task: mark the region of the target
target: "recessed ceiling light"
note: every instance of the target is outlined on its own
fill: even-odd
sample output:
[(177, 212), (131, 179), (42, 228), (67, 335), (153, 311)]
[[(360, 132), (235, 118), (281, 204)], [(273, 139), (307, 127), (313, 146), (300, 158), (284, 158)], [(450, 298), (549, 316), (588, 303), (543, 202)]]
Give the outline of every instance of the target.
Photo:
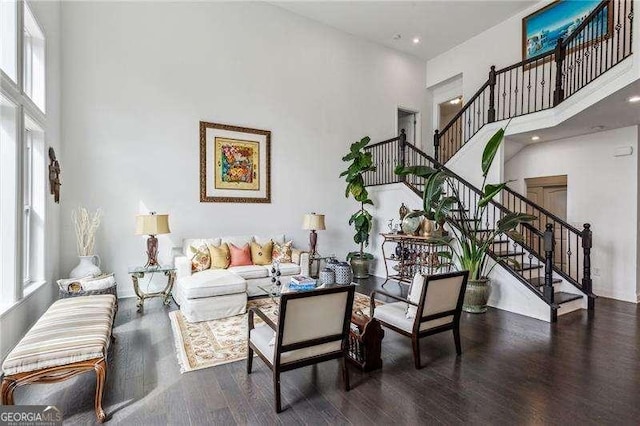
[(640, 96), (633, 96), (628, 99), (628, 102), (633, 103), (635, 103), (640, 102)]
[(397, 33), (398, 34), (394, 34), (392, 38), (394, 39), (392, 40), (400, 40), (402, 38), (401, 34)]
[(420, 42), (420, 38), (418, 37), (414, 37), (412, 41), (413, 41), (414, 44), (418, 44)]
[(461, 96), (457, 98), (453, 99), (449, 101), (450, 104), (455, 105), (456, 105), (462, 102)]
[(532, 141), (536, 141), (540, 140), (540, 137), (536, 135), (532, 136), (531, 139)]
[(606, 126), (601, 125), (598, 125), (591, 127), (591, 130), (597, 131), (601, 131), (606, 129)]

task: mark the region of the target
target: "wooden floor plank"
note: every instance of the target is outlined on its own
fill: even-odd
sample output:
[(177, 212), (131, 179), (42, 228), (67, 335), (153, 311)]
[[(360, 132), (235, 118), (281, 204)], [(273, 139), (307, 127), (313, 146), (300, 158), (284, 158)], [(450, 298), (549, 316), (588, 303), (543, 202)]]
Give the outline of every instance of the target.
[[(166, 308), (157, 300), (147, 300), (144, 314), (136, 313), (134, 298), (121, 300), (114, 330), (118, 340), (110, 352), (104, 408), (111, 418), (109, 424), (232, 425), (272, 425), (307, 424), (311, 425), (430, 424), (637, 424), (640, 417), (640, 311), (638, 305), (599, 298), (594, 316), (582, 311), (561, 316), (557, 324), (550, 324), (493, 308), (483, 315), (463, 314), (461, 326), (463, 356), (456, 357), (452, 336), (446, 333), (426, 338), (421, 342), (424, 369), (414, 370), (409, 340), (387, 329), (383, 345), (383, 370), (369, 373), (351, 371), (353, 389), (348, 393), (343, 389), (338, 361), (332, 361), (282, 374), (283, 413), (275, 414), (273, 407), (273, 384), (270, 370), (258, 358), (254, 362), (254, 373), (247, 376), (244, 361), (183, 374), (179, 371), (168, 313), (175, 305)], [(89, 373), (58, 384), (26, 386), (15, 391), (17, 404), (53, 404), (62, 409), (66, 424), (95, 424), (93, 405), (95, 374)], [(366, 294), (381, 286), (382, 280), (372, 278), (361, 282), (358, 291)], [(384, 289), (396, 294), (406, 294), (406, 287), (389, 282)]]

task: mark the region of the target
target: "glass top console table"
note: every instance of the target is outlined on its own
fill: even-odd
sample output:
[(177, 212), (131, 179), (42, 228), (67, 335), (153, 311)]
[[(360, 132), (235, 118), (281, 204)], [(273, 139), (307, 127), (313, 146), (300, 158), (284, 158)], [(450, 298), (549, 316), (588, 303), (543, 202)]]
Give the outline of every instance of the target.
[[(171, 298), (171, 294), (175, 279), (175, 275), (176, 269), (171, 266), (152, 266), (148, 267), (132, 267), (127, 271), (132, 278), (134, 290), (138, 300), (136, 304), (138, 312), (143, 312), (144, 302), (146, 299), (158, 297), (163, 298), (163, 303), (166, 307), (170, 304)], [(139, 279), (143, 278), (147, 274), (154, 274), (156, 273), (163, 273), (167, 278), (167, 283), (164, 290), (150, 293), (146, 293), (140, 288)]]

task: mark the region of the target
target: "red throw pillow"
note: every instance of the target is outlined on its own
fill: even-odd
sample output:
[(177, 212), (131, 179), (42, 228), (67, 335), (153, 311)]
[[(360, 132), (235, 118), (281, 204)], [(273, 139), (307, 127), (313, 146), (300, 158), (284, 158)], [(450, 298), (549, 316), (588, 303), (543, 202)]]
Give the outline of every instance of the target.
[(229, 244), (230, 254), (231, 259), (230, 266), (241, 266), (252, 265), (251, 251), (249, 244), (245, 244), (242, 248), (239, 248), (233, 244)]

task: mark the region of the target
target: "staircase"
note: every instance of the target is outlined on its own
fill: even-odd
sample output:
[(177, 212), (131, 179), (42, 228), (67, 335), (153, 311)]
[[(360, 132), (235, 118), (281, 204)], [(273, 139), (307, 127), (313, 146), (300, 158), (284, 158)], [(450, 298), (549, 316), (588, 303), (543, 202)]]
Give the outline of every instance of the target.
[(568, 99), (632, 54), (633, 12), (633, 0), (603, 0), (566, 39), (559, 38), (554, 50), (535, 56), (498, 70), (493, 65), (490, 69), (487, 80), (443, 129), (434, 131), (434, 158), (445, 164), (481, 129), (487, 124), (553, 108)]
[[(517, 229), (524, 237), (524, 241), (515, 241), (505, 236), (493, 244), (488, 253), (491, 258), (550, 307), (551, 321), (557, 320), (558, 309), (564, 304), (587, 297), (589, 310), (593, 310), (595, 297), (592, 291), (590, 256), (592, 233), (589, 224), (585, 224), (583, 229), (579, 230), (536, 204), (507, 188), (498, 195), (501, 202), (494, 199), (480, 218), (476, 218), (472, 226), (463, 222), (462, 212), (474, 210), (482, 195), (480, 190), (413, 145), (407, 142), (404, 131), (398, 137), (368, 146), (364, 149), (371, 154), (377, 169), (365, 175), (365, 184), (369, 186), (404, 183), (418, 196), (422, 197), (425, 179), (414, 176), (399, 176), (394, 173), (396, 165), (413, 166), (428, 166), (432, 168), (446, 170), (451, 177), (444, 188), (446, 195), (457, 194), (460, 204), (449, 212), (447, 223), (462, 232), (479, 234), (493, 231), (498, 220), (511, 212), (524, 212), (537, 216), (536, 221), (519, 225)], [(557, 291), (554, 287), (564, 281), (574, 287), (576, 292)]]
[(461, 205), (449, 213), (448, 223), (462, 232), (479, 234), (493, 231), (498, 220), (511, 212), (522, 212), (538, 217), (534, 222), (520, 225), (517, 229), (524, 237), (521, 242), (505, 237), (487, 250), (490, 257), (505, 271), (549, 306), (551, 322), (557, 320), (558, 310), (564, 305), (586, 297), (588, 310), (593, 310), (596, 296), (592, 293), (591, 264), (592, 233), (589, 223), (578, 229), (517, 193), (507, 188), (492, 200), (482, 217), (471, 226), (462, 220), (462, 211), (472, 211), (482, 197), (481, 191), (466, 180), (446, 168), (446, 163), (487, 124), (502, 121), (552, 108), (562, 103), (631, 55), (632, 43), (634, 4), (633, 0), (603, 0), (576, 28), (566, 39), (558, 39), (554, 50), (535, 56), (498, 70), (492, 65), (487, 80), (443, 129), (434, 133), (434, 159), (407, 141), (404, 131), (397, 137), (368, 146), (377, 169), (364, 177), (367, 186), (403, 183), (420, 197), (424, 187), (424, 179), (413, 176), (397, 176), (394, 172), (396, 165), (410, 166), (421, 165), (447, 170), (451, 177), (445, 189), (448, 195), (457, 193)]

